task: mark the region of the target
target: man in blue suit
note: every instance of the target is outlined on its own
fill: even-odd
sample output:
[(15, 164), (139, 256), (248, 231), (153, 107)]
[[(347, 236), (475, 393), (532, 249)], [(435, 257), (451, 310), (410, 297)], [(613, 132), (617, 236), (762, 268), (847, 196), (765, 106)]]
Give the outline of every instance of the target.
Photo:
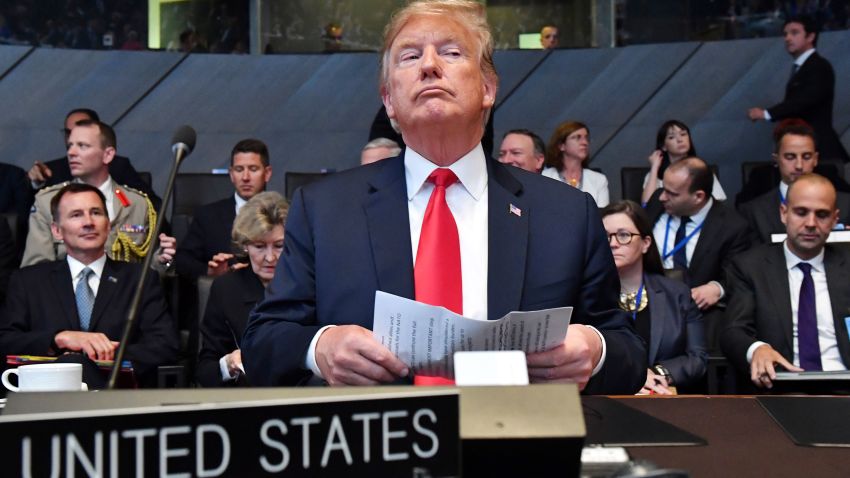
[[(617, 309), (618, 277), (595, 204), (590, 196), (563, 184), (487, 159), (480, 143), (499, 82), (492, 61), (492, 41), (480, 3), (437, 1), (413, 2), (394, 16), (384, 39), (381, 95), (389, 116), (399, 126), (407, 146), (404, 155), (334, 175), (297, 191), (287, 220), (284, 253), (266, 296), (254, 310), (243, 338), (244, 364), (257, 385), (297, 384), (315, 374), (332, 385), (388, 383), (407, 377), (409, 368), (371, 336), (375, 290), (433, 303), (428, 297), (446, 295), (452, 288), (454, 305), (436, 301), (475, 319), (496, 319), (513, 310), (532, 310), (574, 305), (573, 321), (563, 345), (527, 357), (530, 379), (535, 382), (575, 381), (588, 393), (635, 393), (645, 381), (646, 351), (626, 315)], [(432, 213), (447, 204), (455, 231), (443, 230), (431, 244)], [(428, 264), (440, 274), (456, 267), (456, 275), (433, 283), (421, 270)], [(446, 252), (430, 255), (433, 246)], [(454, 177), (444, 185), (439, 177)]]

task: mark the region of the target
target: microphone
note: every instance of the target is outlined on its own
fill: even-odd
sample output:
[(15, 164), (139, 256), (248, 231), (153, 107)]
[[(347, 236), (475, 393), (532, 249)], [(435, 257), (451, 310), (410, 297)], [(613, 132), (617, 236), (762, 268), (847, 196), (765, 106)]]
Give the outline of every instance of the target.
[(174, 161), (158, 213), (154, 230), (152, 237), (155, 242), (144, 259), (142, 271), (129, 307), (123, 333), (116, 351), (113, 364), (107, 386), (108, 389), (114, 389), (124, 355), (126, 346), (139, 312), (139, 307), (144, 290), (144, 285), (150, 272), (150, 267), (154, 256), (159, 247), (159, 234), (162, 227), (169, 200), (173, 192), (175, 180), (180, 164), (194, 149), (196, 141), (196, 132), (191, 126), (185, 125), (178, 128), (172, 137), (172, 152), (174, 156)]
[(196, 139), (196, 132), (190, 125), (183, 125), (176, 130), (171, 141), (172, 145), (171, 149), (177, 163), (179, 163), (194, 150)]

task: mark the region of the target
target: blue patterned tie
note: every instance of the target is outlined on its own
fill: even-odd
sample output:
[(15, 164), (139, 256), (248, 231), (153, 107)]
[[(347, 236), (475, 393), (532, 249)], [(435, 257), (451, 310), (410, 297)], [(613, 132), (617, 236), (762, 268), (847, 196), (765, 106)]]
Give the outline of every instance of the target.
[[(673, 254), (674, 268), (678, 269), (687, 270), (688, 267), (686, 250), (688, 246), (684, 245)], [(686, 228), (689, 221), (690, 220), (688, 216), (682, 216), (680, 222), (680, 224), (677, 230), (674, 242), (676, 246), (686, 238)]]
[(800, 290), (799, 297), (797, 323), (799, 358), (801, 367), (807, 371), (822, 371), (821, 354), (819, 345), (814, 284), (811, 274), (812, 265), (802, 262), (796, 266), (803, 272), (803, 279)]
[(93, 291), (89, 285), (89, 277), (94, 273), (90, 268), (86, 267), (79, 274), (80, 279), (75, 290), (75, 295), (81, 330), (85, 332), (89, 330), (92, 311), (95, 298)]

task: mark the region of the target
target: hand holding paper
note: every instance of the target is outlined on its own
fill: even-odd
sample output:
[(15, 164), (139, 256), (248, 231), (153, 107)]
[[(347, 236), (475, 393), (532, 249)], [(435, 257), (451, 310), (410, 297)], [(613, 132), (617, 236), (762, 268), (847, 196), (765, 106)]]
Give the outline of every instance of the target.
[(543, 352), (564, 344), (572, 311), (571, 307), (529, 312), (511, 312), (499, 320), (485, 321), (462, 317), (442, 307), (432, 306), (378, 291), (376, 295), (373, 331), (374, 340), (385, 347), (403, 362), (410, 366), (410, 371), (415, 374), (453, 378), (453, 353), (459, 351), (521, 350), (529, 354)]
[(408, 374), (408, 367), (388, 350), (373, 338), (371, 332), (362, 327), (354, 325), (327, 328), (321, 335), (316, 345), (316, 360), (323, 377), (331, 385), (375, 385), (385, 382), (391, 382)]

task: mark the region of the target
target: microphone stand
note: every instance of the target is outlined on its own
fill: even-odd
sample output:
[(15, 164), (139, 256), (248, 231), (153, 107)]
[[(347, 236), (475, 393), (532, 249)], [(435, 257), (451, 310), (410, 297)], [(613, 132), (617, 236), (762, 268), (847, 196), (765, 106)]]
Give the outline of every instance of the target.
[(111, 390), (115, 388), (116, 380), (119, 373), (125, 352), (125, 349), (138, 314), (145, 283), (150, 271), (150, 267), (154, 256), (159, 246), (159, 235), (164, 219), (167, 206), (173, 191), (173, 187), (178, 169), (183, 159), (188, 155), (188, 150), (178, 146), (175, 156), (175, 160), (171, 170), (153, 234), (155, 248), (151, 248), (144, 259), (142, 272), (129, 308), (125, 325), (114, 359), (106, 389)]

